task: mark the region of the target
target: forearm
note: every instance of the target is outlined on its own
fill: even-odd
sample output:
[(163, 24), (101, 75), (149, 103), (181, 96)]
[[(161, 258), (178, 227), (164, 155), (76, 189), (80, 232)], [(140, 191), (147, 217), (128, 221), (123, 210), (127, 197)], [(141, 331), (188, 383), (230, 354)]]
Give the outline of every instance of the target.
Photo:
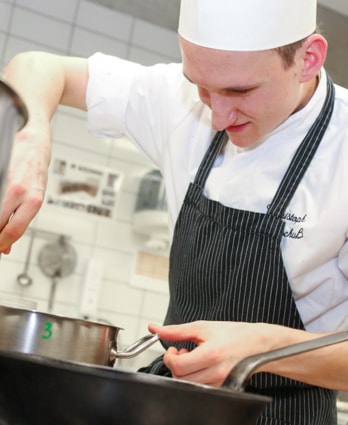
[[(291, 378), (309, 384), (344, 391), (348, 391), (348, 341), (323, 348), (310, 351), (306, 353), (296, 355), (264, 365), (260, 370)], [(284, 347), (295, 344), (319, 338), (325, 334), (318, 334), (281, 327), (274, 327), (275, 332), (271, 344), (271, 349)]]
[(4, 70), (3, 75), (4, 80), (19, 94), (28, 109), (29, 119), (25, 127), (17, 133), (13, 144), (11, 161), (8, 168), (6, 191), (0, 213), (0, 252), (9, 253), (12, 245), (24, 232), (31, 220), (35, 216), (42, 204), (46, 187), (48, 166), (50, 161), (51, 147), (50, 122), (59, 104), (85, 109), (85, 95), (88, 78), (87, 63), (86, 59), (65, 57), (38, 52), (26, 52), (18, 55), (11, 60)]
[(31, 119), (36, 120), (46, 119), (50, 120), (54, 114), (59, 104), (62, 104), (82, 109), (86, 109), (85, 98), (85, 93), (88, 79), (87, 64), (86, 60), (81, 58), (66, 57), (40, 52), (26, 52), (19, 54), (13, 58), (5, 68), (3, 74), (5, 79), (18, 93), (22, 98), (29, 110)]
[[(182, 350), (178, 351), (172, 347), (168, 349), (164, 357), (164, 361), (175, 377), (191, 381), (220, 386), (232, 368), (242, 360), (250, 356), (256, 355), (321, 337), (324, 334), (316, 334), (305, 331), (293, 329), (277, 325), (260, 323), (198, 321), (180, 325), (164, 326), (150, 325), (149, 330), (154, 333), (158, 333), (163, 341), (190, 341), (196, 344), (197, 348), (188, 353)], [(348, 341), (269, 363), (268, 362), (254, 372), (268, 372), (310, 384), (348, 392)]]
[(16, 137), (15, 144), (25, 143), (27, 149), (40, 149), (44, 160), (48, 166), (50, 156), (50, 143), (49, 124), (59, 104), (63, 104), (81, 109), (85, 109), (85, 93), (88, 79), (87, 64), (86, 59), (65, 57), (41, 52), (25, 52), (14, 57), (5, 68), (3, 74), (4, 78), (17, 92), (25, 103), (29, 112), (29, 119), (25, 128)]

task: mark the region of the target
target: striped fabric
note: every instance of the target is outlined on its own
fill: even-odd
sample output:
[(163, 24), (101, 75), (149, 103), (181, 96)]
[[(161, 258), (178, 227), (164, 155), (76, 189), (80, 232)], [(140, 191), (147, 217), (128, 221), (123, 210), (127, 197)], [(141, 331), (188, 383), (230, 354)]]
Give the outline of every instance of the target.
[[(283, 215), (319, 145), (331, 117), (334, 101), (334, 89), (332, 81), (328, 78), (327, 98), (320, 114), (297, 151), (266, 214), (232, 209), (206, 198), (203, 192), (206, 180), (217, 156), (227, 141), (225, 132), (217, 133), (201, 164), (194, 181), (189, 187), (177, 221), (170, 256), (170, 299), (165, 324), (176, 324), (202, 320), (262, 322), (278, 324), (298, 329), (305, 329), (296, 307), (283, 263), (280, 246), (284, 228)], [(333, 425), (337, 423), (335, 404), (336, 393), (270, 374), (262, 373), (254, 375), (248, 384), (248, 391), (272, 396), (273, 400), (256, 425)], [(171, 375), (159, 357), (147, 371), (167, 375)], [(176, 343), (177, 348), (195, 348), (191, 343)], [(164, 342), (165, 347), (171, 345)]]

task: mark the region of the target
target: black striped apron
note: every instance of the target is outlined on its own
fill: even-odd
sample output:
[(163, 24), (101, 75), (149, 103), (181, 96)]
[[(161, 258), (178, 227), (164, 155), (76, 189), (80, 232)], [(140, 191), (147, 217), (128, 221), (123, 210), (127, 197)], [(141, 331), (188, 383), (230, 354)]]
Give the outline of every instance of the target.
[[(170, 299), (165, 324), (179, 324), (199, 320), (265, 322), (300, 329), (305, 329), (297, 310), (282, 259), (280, 245), (284, 229), (284, 216), (286, 209), (310, 163), (319, 145), (331, 117), (334, 101), (334, 86), (328, 77), (327, 97), (321, 112), (297, 151), (270, 205), (266, 214), (229, 208), (204, 196), (203, 188), (216, 158), (228, 139), (224, 132), (217, 133), (200, 166), (194, 181), (189, 187), (176, 224), (170, 256)], [(258, 373), (251, 378), (247, 391), (271, 396), (273, 400), (258, 421), (257, 425), (332, 425), (337, 423), (336, 412), (336, 392), (307, 385), (296, 381), (266, 373)], [(146, 371), (153, 373), (171, 375), (160, 357)], [(177, 348), (195, 348), (191, 343), (176, 343)], [(165, 348), (172, 344), (163, 342)]]

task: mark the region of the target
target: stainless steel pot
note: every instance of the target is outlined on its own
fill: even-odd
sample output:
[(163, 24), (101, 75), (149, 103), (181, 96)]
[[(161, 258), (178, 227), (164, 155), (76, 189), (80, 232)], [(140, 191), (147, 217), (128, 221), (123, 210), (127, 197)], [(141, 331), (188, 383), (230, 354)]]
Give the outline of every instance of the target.
[(150, 334), (141, 338), (122, 351), (117, 351), (117, 335), (122, 328), (91, 321), (66, 317), (37, 311), (0, 305), (0, 350), (9, 350), (14, 352), (39, 355), (47, 357), (105, 366), (113, 366), (117, 358), (131, 358), (137, 355), (158, 341), (158, 335)]
[(2, 199), (6, 181), (8, 166), (12, 148), (12, 144), (15, 133), (25, 125), (28, 119), (28, 112), (26, 106), (16, 92), (6, 83), (2, 80), (0, 80), (0, 208), (2, 204)]

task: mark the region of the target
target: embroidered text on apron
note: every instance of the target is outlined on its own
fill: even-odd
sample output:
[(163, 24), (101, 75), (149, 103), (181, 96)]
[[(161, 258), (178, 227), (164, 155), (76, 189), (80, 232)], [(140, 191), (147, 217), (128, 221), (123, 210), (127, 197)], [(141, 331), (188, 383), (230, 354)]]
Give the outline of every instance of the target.
[[(334, 101), (334, 86), (328, 77), (326, 101), (317, 119), (298, 149), (288, 169), (266, 214), (234, 209), (206, 198), (203, 192), (206, 180), (215, 161), (227, 138), (224, 132), (217, 133), (200, 166), (194, 181), (189, 187), (176, 224), (170, 256), (170, 299), (165, 324), (179, 324), (199, 320), (265, 322), (300, 329), (304, 327), (296, 307), (283, 263), (280, 246), (284, 225), (283, 216), (323, 137), (332, 113)], [(274, 400), (259, 420), (257, 425), (336, 425), (335, 396), (334, 392), (270, 374), (262, 373), (252, 376), (248, 389), (252, 392), (270, 395)], [(152, 366), (151, 373), (168, 374), (168, 370), (159, 358)], [(192, 349), (193, 345), (189, 343), (176, 343), (177, 348), (185, 347)]]

